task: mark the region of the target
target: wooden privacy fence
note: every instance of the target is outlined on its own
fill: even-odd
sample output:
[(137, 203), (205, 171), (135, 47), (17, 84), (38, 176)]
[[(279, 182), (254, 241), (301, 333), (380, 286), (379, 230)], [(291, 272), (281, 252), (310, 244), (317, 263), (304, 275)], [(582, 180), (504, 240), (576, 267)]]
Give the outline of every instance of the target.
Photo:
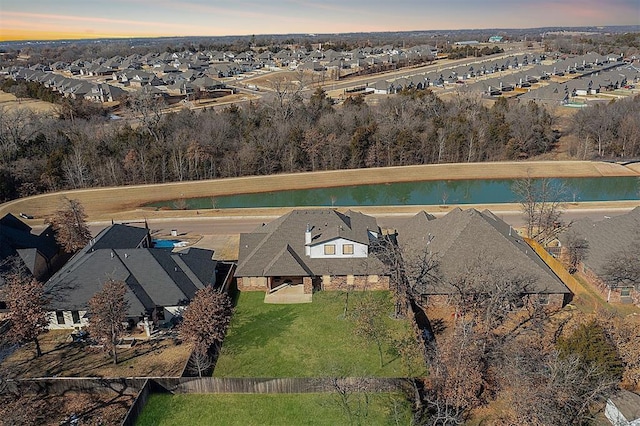
[(72, 391), (115, 392), (121, 394), (137, 394), (144, 385), (147, 379), (145, 378), (121, 378), (73, 377), (60, 377), (56, 378), (27, 378), (11, 380), (7, 383), (14, 387), (19, 391), (24, 392), (29, 391), (42, 393), (63, 394), (68, 391)]
[(580, 292), (581, 286), (577, 280), (569, 273), (560, 261), (559, 261), (550, 254), (538, 243), (535, 240), (523, 237), (529, 246), (533, 248), (538, 255), (552, 270), (569, 289), (572, 293), (576, 294)]
[(129, 409), (126, 415), (121, 424), (121, 426), (134, 426), (139, 416), (142, 412), (146, 404), (150, 394), (151, 393), (152, 383), (150, 380), (145, 380), (144, 384), (142, 388), (136, 397), (132, 405)]
[(192, 378), (183, 377), (178, 379), (171, 378), (165, 379), (161, 378), (153, 379), (156, 383), (168, 391), (174, 393), (188, 394), (193, 393), (207, 394), (228, 393), (280, 394), (330, 392), (335, 391), (338, 387), (342, 389), (348, 388), (354, 391), (381, 392), (398, 391), (411, 384), (412, 379), (396, 378), (257, 378), (218, 378), (214, 377)]

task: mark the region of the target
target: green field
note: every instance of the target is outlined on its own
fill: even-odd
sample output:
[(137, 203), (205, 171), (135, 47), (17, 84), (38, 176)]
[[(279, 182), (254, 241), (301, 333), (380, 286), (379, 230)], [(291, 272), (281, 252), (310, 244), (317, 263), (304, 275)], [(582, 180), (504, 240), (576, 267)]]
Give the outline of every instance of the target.
[(205, 395), (180, 395), (158, 394), (151, 395), (145, 408), (137, 422), (137, 426), (186, 425), (276, 425), (280, 426), (293, 425), (329, 425), (366, 424), (376, 425), (395, 424), (410, 425), (410, 404), (400, 396), (392, 394), (363, 394), (351, 395), (349, 407), (352, 413), (350, 418), (336, 394), (324, 393), (322, 394), (290, 394), (268, 395), (245, 394)]
[[(339, 292), (319, 292), (314, 294), (312, 303), (291, 305), (272, 305), (263, 303), (264, 292), (246, 292), (241, 294), (214, 373), (215, 377), (337, 377), (341, 376), (362, 377), (403, 377), (425, 375), (425, 368), (419, 363), (420, 356), (412, 356), (413, 363), (403, 362), (389, 343), (392, 338), (410, 338), (412, 333), (408, 320), (395, 320), (386, 315), (384, 319), (390, 337), (383, 346), (383, 365), (381, 366), (377, 345), (373, 342), (366, 342), (354, 335), (354, 323), (352, 319), (343, 317), (345, 295)], [(393, 309), (390, 292), (373, 292), (374, 298), (385, 306), (385, 312), (392, 313)], [(364, 294), (355, 292), (350, 294), (350, 305)]]

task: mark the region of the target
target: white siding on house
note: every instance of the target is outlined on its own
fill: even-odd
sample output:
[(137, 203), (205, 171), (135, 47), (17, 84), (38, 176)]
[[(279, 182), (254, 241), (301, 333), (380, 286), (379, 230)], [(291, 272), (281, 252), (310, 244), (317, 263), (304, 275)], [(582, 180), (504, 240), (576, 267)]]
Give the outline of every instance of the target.
[(171, 321), (172, 318), (181, 316), (186, 307), (187, 306), (171, 306), (167, 307), (164, 307), (164, 321), (162, 322), (167, 322)]
[[(342, 238), (338, 238), (319, 244), (310, 246), (310, 258), (366, 258), (368, 255), (368, 246), (363, 244)], [(325, 246), (332, 246), (332, 244), (335, 248), (334, 254), (325, 254)], [(353, 254), (345, 254), (344, 251), (346, 246), (353, 245)]]
[(88, 311), (76, 311), (79, 319), (79, 322), (74, 323), (73, 315), (72, 311), (62, 311), (62, 316), (64, 320), (64, 324), (60, 324), (58, 320), (58, 316), (57, 311), (48, 311), (49, 319), (49, 324), (48, 329), (53, 330), (62, 330), (66, 329), (71, 330), (78, 328), (84, 327), (88, 325), (88, 320), (84, 317)]
[(626, 419), (624, 415), (620, 412), (613, 402), (609, 399), (607, 402), (605, 409), (605, 417), (610, 421), (612, 425), (617, 426), (640, 426), (640, 418), (634, 419)]

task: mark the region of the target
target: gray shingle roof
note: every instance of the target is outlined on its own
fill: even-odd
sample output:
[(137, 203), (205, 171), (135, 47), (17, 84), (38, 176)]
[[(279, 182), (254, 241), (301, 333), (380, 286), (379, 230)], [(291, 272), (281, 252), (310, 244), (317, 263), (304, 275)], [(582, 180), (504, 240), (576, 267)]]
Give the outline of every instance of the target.
[[(89, 299), (100, 290), (108, 279), (121, 280), (128, 284), (127, 299), (130, 304), (129, 315), (138, 315), (142, 312), (151, 310), (156, 306), (175, 306), (185, 304), (192, 298), (197, 290), (207, 285), (215, 285), (216, 262), (212, 259), (213, 251), (196, 249), (175, 253), (161, 249), (138, 248), (136, 249), (102, 249), (91, 251), (67, 264), (45, 284), (45, 292), (52, 299), (49, 306), (50, 310), (78, 310), (87, 308)], [(195, 262), (198, 266), (193, 269), (188, 265)]]
[(89, 248), (95, 250), (106, 248), (116, 249), (125, 248), (133, 248), (142, 246), (148, 235), (148, 229), (144, 228), (130, 226), (119, 224), (115, 224), (106, 228), (98, 234)]
[(87, 308), (89, 299), (102, 288), (103, 284), (109, 279), (125, 281), (128, 289), (126, 297), (130, 304), (129, 314), (135, 316), (151, 310), (157, 306), (175, 306), (185, 304), (192, 298), (197, 290), (207, 285), (215, 285), (216, 261), (212, 260), (213, 251), (192, 248), (176, 253), (162, 249), (144, 248), (144, 243), (148, 235), (148, 229), (122, 225), (113, 225), (100, 233), (96, 239), (77, 254), (45, 284), (45, 291), (51, 300), (49, 306), (50, 310), (81, 310)]
[[(48, 227), (39, 234), (33, 234), (29, 226), (11, 214), (8, 214), (0, 219), (0, 270), (2, 267), (2, 262), (9, 257), (17, 255), (21, 258), (26, 267), (33, 273), (36, 271), (36, 254), (39, 253), (48, 260), (51, 260), (59, 253), (60, 249), (55, 239), (55, 235), (51, 227)], [(43, 276), (37, 276), (38, 279), (47, 279)]]
[(569, 293), (568, 289), (551, 270), (510, 226), (487, 210), (480, 212), (474, 209), (464, 210), (456, 208), (443, 217), (434, 220), (423, 212), (408, 220), (403, 226), (398, 228), (398, 241), (405, 252), (423, 253), (428, 249), (437, 259), (439, 272), (443, 278), (438, 287), (427, 291), (431, 294), (448, 294), (453, 290), (448, 284), (479, 263), (489, 265), (497, 271), (504, 271), (515, 276), (526, 277), (534, 281), (523, 291), (527, 293)]

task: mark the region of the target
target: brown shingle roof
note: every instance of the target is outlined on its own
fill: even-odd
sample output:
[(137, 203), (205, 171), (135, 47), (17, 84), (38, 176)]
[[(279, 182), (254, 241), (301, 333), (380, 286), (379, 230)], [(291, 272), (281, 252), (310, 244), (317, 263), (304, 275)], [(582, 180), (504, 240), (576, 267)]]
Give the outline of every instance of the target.
[(447, 294), (453, 289), (447, 284), (455, 280), (480, 263), (490, 265), (497, 271), (504, 271), (515, 276), (532, 279), (532, 284), (525, 283), (529, 288), (522, 288), (525, 293), (569, 293), (568, 289), (551, 270), (510, 226), (487, 210), (480, 212), (474, 209), (464, 210), (456, 208), (443, 217), (430, 220), (423, 214), (408, 220), (406, 224), (398, 229), (398, 240), (405, 253), (424, 253), (426, 249), (437, 259), (438, 269), (442, 279), (436, 288), (428, 291), (435, 294)]
[(305, 255), (305, 232), (308, 225), (311, 229), (313, 245), (339, 237), (369, 245), (369, 232), (380, 233), (375, 218), (355, 212), (340, 213), (331, 209), (310, 209), (308, 210), (295, 210), (267, 224), (261, 226), (251, 234), (241, 234), (240, 239), (239, 261), (236, 276), (277, 276), (300, 275), (306, 276), (335, 275), (357, 275), (382, 274), (384, 269), (380, 261), (372, 256), (365, 258), (348, 258), (314, 259)]
[[(581, 237), (587, 240), (589, 247), (584, 264), (597, 274), (602, 273), (602, 270), (613, 254), (621, 250), (629, 248), (632, 244), (640, 239), (640, 207), (637, 207), (627, 214), (616, 216), (599, 221), (594, 221), (589, 218), (582, 219), (575, 222), (571, 225), (571, 230)], [(562, 243), (566, 245), (567, 239), (566, 233), (559, 238)]]

